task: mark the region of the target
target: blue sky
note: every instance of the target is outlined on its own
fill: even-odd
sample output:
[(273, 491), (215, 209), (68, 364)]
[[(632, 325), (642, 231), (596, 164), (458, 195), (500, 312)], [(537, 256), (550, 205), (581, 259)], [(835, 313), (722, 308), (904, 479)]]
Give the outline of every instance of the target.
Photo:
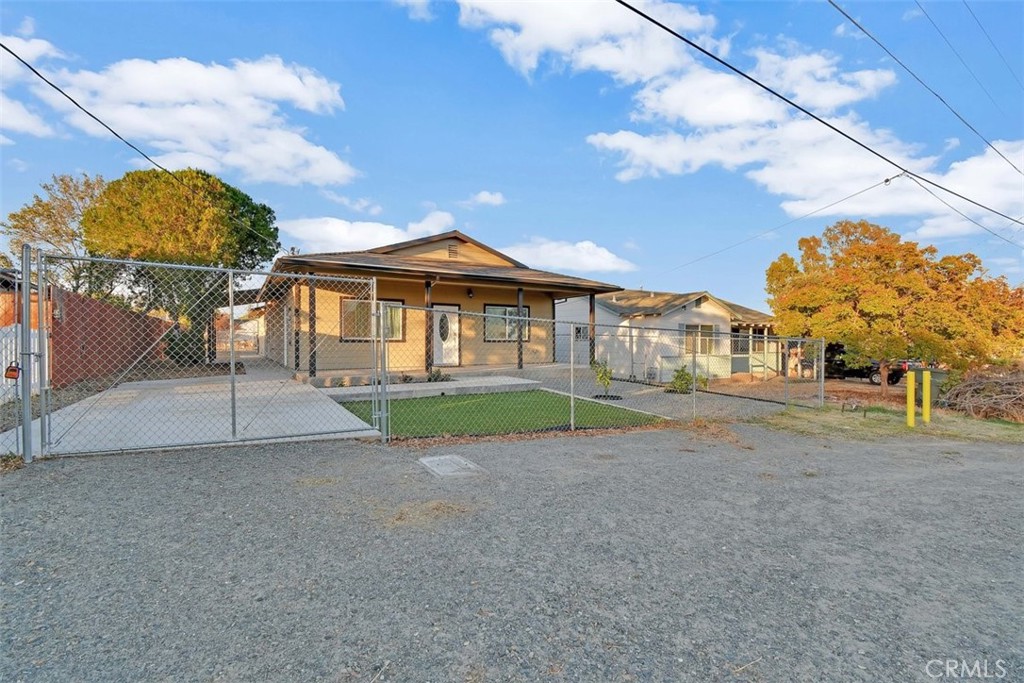
[[(31, 62), (127, 138), (169, 167), (203, 167), (276, 209), (283, 244), (308, 252), (361, 249), (455, 228), (537, 267), (630, 286), (672, 291), (706, 290), (742, 304), (764, 308), (764, 271), (773, 259), (836, 220), (866, 218), (948, 253), (975, 252), (991, 274), (1024, 281), (1023, 249), (996, 238), (949, 209), (905, 177), (791, 225), (771, 229), (898, 174), (897, 170), (717, 66), (613, 2), (403, 2), (4, 3), (0, 15), (3, 43)], [(635, 3), (707, 48), (912, 170), (1014, 218), (1024, 217), (1024, 178), (834, 8), (824, 2), (727, 2), (687, 4), (657, 1)], [(1024, 161), (1024, 2), (839, 3), (1020, 169)], [(89, 122), (4, 54), (1, 111), (2, 216), (24, 205), (51, 174), (86, 172), (114, 179), (147, 162)], [(957, 209), (1011, 241), (1024, 245), (1021, 226), (948, 196)]]

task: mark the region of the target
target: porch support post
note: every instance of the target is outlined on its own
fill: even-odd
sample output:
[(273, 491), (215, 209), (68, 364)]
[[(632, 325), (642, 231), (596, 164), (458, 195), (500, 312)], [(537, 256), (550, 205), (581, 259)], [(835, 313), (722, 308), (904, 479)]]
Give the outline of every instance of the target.
[(433, 370), (433, 330), (434, 328), (432, 306), (432, 283), (428, 279), (425, 283), (424, 305), (427, 310), (425, 313), (425, 368), (428, 375)]
[(293, 362), (295, 371), (298, 372), (301, 368), (300, 340), (301, 340), (300, 332), (301, 294), (301, 281), (296, 281), (293, 287), (293, 301), (292, 330)]
[(518, 319), (517, 326), (517, 369), (523, 369), (523, 328), (524, 300), (524, 291), (521, 287), (517, 289), (517, 315)]
[(309, 362), (308, 374), (310, 378), (315, 377), (317, 371), (316, 362), (317, 328), (316, 323), (317, 319), (316, 306), (316, 288), (315, 281), (311, 279), (308, 282), (308, 303), (309, 319), (308, 336), (309, 350), (308, 354)]
[(596, 359), (596, 295), (592, 292), (589, 296), (589, 361), (592, 365)]

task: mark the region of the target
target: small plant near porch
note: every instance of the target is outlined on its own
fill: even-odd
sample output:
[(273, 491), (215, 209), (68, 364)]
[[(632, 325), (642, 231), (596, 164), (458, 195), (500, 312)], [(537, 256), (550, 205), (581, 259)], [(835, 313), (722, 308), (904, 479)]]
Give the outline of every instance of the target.
[(621, 396), (608, 394), (613, 377), (613, 372), (606, 361), (595, 361), (591, 362), (591, 367), (595, 374), (595, 379), (597, 383), (603, 387), (605, 393), (596, 395), (593, 397), (610, 400), (621, 400)]

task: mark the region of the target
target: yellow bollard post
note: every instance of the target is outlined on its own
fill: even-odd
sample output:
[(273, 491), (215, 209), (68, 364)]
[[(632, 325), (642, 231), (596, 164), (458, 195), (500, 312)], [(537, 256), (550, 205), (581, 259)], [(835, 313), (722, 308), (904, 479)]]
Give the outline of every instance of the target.
[(916, 409), (915, 400), (916, 378), (915, 373), (912, 372), (907, 374), (906, 405), (907, 412), (906, 421), (907, 426), (911, 428), (915, 426)]
[(930, 424), (931, 383), (931, 375), (930, 370), (925, 369), (922, 373), (922, 422), (925, 424)]

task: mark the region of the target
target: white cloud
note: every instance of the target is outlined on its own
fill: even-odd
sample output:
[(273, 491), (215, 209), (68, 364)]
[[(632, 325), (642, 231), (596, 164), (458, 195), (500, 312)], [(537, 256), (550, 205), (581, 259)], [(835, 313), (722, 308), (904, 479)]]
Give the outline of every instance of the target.
[(902, 16), (902, 21), (911, 21), (919, 18), (925, 15), (923, 13), (919, 8), (911, 8), (904, 12)]
[(320, 194), (329, 200), (359, 213), (365, 213), (371, 216), (377, 216), (383, 212), (383, 207), (369, 198), (362, 198), (354, 199), (339, 194), (330, 190), (322, 190)]
[[(686, 46), (674, 38), (623, 7), (609, 2), (522, 2), (515, 0), (460, 0), (460, 23), (466, 28), (487, 29), (489, 37), (510, 65), (526, 75), (532, 73), (546, 54), (577, 71), (596, 70), (608, 72), (621, 82), (633, 83), (675, 70), (681, 62), (690, 62)], [(638, 7), (674, 29), (696, 36), (698, 41), (713, 47), (720, 55), (728, 52), (728, 42), (711, 40), (710, 33), (715, 24), (714, 18), (689, 7), (659, 0), (636, 2)]]
[(943, 152), (948, 152), (953, 150), (959, 147), (961, 143), (959, 139), (954, 137), (950, 137), (952, 138), (947, 138), (944, 142)]
[(7, 163), (11, 168), (20, 173), (21, 173), (27, 170), (29, 166), (24, 160), (17, 158), (11, 158)]
[(38, 115), (30, 111), (23, 103), (9, 98), (6, 93), (0, 92), (0, 129), (32, 135), (38, 137), (49, 137), (54, 135), (54, 130)]
[(506, 203), (506, 199), (502, 193), (483, 190), (475, 194), (469, 198), (460, 202), (459, 205), (468, 208), (473, 208), (479, 206), (500, 206)]
[(833, 32), (836, 37), (842, 37), (851, 38), (857, 40), (866, 38), (867, 36), (855, 28), (844, 22), (837, 25)]
[[(339, 84), (304, 66), (285, 62), (278, 56), (267, 56), (254, 60), (235, 60), (228, 64), (204, 64), (180, 57), (158, 60), (129, 59), (116, 62), (99, 71), (60, 69), (46, 74), (85, 107), (129, 140), (156, 151), (150, 156), (171, 169), (193, 166), (214, 172), (235, 171), (248, 182), (267, 182), (291, 185), (307, 183), (323, 187), (348, 183), (359, 173), (333, 151), (310, 140), (304, 130), (288, 122), (287, 108), (327, 116), (344, 109)], [(48, 86), (32, 81), (30, 91), (62, 116), (67, 124), (95, 137), (109, 137), (109, 133)], [(17, 42), (18, 52), (31, 61), (46, 58), (63, 58), (63, 53), (47, 41), (4, 36), (5, 41)], [(34, 124), (35, 135), (50, 127), (40, 119)], [(25, 121), (22, 111), (15, 112), (18, 121)], [(6, 78), (11, 59), (3, 63)]]
[(26, 16), (19, 25), (15, 32), (25, 38), (31, 38), (35, 32), (35, 23), (33, 17)]
[(395, 226), (377, 222), (349, 221), (333, 217), (324, 217), (303, 219), (279, 220), (277, 224), (282, 235), (282, 243), (297, 246), (302, 253), (312, 253), (363, 250), (427, 236), (449, 230), (454, 224), (454, 218), (450, 213), (434, 210), (420, 221), (410, 222), (404, 230)]
[(433, 19), (433, 15), (430, 6), (430, 0), (392, 0), (394, 3), (407, 9), (411, 19), (419, 21), (429, 21)]
[(545, 270), (587, 272), (629, 272), (637, 269), (636, 265), (616, 255), (609, 250), (588, 240), (573, 243), (566, 241), (552, 240), (542, 237), (532, 237), (526, 242), (516, 244), (500, 249), (500, 251), (532, 267)]
[(766, 84), (789, 95), (799, 104), (809, 109), (832, 111), (840, 107), (877, 96), (880, 91), (896, 83), (895, 72), (886, 69), (864, 70), (849, 72), (841, 72), (838, 67), (839, 57), (822, 53), (790, 54), (778, 54), (762, 48), (751, 52), (757, 61), (753, 75)]

